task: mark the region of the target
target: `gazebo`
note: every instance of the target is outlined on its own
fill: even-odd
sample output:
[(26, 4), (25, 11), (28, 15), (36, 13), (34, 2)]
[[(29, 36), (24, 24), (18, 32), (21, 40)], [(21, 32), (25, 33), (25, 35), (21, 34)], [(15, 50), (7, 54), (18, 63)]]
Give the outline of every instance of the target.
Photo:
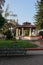
[(30, 23), (29, 22), (25, 22), (21, 25), (17, 25), (16, 28), (16, 39), (20, 39), (18, 38), (23, 37), (28, 36), (26, 37), (32, 36), (33, 31), (35, 34), (35, 29), (36, 27)]

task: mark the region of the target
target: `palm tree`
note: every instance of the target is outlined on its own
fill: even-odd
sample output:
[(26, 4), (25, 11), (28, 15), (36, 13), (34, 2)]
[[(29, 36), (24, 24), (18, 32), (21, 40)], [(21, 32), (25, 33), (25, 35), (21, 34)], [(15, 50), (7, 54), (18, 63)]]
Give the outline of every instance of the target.
[(9, 4), (8, 4), (4, 12), (4, 17), (6, 20), (8, 16), (15, 17), (17, 17), (17, 14), (15, 14), (11, 11), (9, 11)]
[(5, 0), (0, 0), (0, 8), (1, 10), (3, 5), (4, 7)]

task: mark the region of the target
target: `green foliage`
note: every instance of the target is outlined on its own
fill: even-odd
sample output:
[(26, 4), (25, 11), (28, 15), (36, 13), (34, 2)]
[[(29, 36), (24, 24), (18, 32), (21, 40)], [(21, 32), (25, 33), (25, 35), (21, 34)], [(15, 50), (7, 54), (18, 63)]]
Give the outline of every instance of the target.
[(39, 47), (35, 44), (32, 44), (28, 42), (30, 41), (22, 40), (16, 40), (16, 44), (14, 41), (10, 40), (0, 40), (0, 48), (34, 48)]
[(29, 30), (25, 30), (25, 35), (29, 35)]
[(36, 7), (37, 13), (36, 11), (35, 17), (34, 17), (36, 22), (35, 23), (37, 29), (43, 29), (43, 1), (41, 0), (39, 1), (37, 1)]
[(10, 30), (8, 30), (3, 34), (6, 35), (6, 39), (12, 39), (13, 38)]
[(39, 35), (42, 35), (43, 37), (43, 31), (41, 31), (40, 30)]
[(3, 26), (6, 22), (6, 21), (2, 15), (0, 13), (0, 28), (4, 27)]
[(32, 44), (28, 41), (24, 40), (16, 40), (16, 45), (20, 48), (34, 48), (39, 47), (35, 44)]
[[(6, 21), (4, 17), (2, 16), (2, 12), (0, 10), (0, 28), (2, 28)], [(2, 11), (2, 6), (4, 6), (5, 0), (0, 0), (0, 8)]]
[(0, 40), (0, 48), (12, 48), (14, 44), (14, 41), (10, 40)]

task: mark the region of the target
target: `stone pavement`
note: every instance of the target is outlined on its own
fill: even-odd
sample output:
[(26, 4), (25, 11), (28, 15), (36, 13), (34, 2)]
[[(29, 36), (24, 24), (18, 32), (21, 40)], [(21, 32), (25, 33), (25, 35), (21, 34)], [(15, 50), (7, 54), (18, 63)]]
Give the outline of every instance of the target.
[(0, 57), (0, 65), (43, 65), (43, 55), (28, 55), (30, 56), (25, 56), (13, 57)]

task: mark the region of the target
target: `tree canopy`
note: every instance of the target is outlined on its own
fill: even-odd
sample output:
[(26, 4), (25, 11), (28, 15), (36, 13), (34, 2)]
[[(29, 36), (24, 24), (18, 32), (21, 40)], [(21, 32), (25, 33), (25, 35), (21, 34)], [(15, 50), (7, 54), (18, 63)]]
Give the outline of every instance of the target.
[[(4, 17), (3, 18), (1, 11), (0, 14), (0, 28), (2, 28), (6, 21)], [(2, 11), (2, 6), (4, 6), (4, 4), (5, 0), (0, 0), (0, 8)]]
[(35, 16), (35, 22), (36, 20), (35, 24), (37, 29), (43, 29), (43, 0), (39, 0), (38, 2), (37, 0), (36, 7), (36, 11), (37, 9)]
[(0, 28), (2, 28), (6, 21), (2, 15), (0, 13)]

